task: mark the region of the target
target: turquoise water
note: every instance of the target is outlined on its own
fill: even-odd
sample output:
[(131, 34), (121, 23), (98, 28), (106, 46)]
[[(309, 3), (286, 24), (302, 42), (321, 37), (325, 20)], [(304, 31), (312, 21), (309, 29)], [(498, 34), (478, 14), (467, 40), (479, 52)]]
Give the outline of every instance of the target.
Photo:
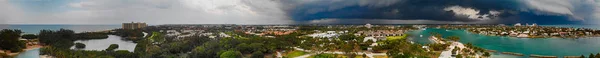
[(74, 31), (75, 32), (82, 32), (97, 31), (113, 29), (121, 28), (121, 25), (0, 25), (0, 29), (18, 29), (22, 31), (27, 34), (35, 34), (39, 33), (40, 30), (45, 30), (43, 29), (50, 30), (58, 30), (62, 28), (63, 29), (69, 29)]
[(15, 57), (18, 58), (40, 58), (39, 55), (40, 57), (39, 53), (40, 54), (39, 50), (41, 49), (37, 48), (35, 49), (29, 50), (25, 52), (23, 52)]
[[(570, 39), (548, 38), (538, 38), (534, 39), (524, 38), (506, 37), (502, 36), (489, 36), (469, 33), (468, 31), (462, 30), (448, 30), (442, 29), (428, 28), (424, 30), (418, 30), (409, 32), (412, 36), (411, 35), (412, 40), (418, 43), (422, 44), (426, 44), (430, 43), (428, 39), (429, 36), (433, 36), (429, 33), (435, 32), (443, 35), (443, 37), (453, 36), (457, 36), (461, 37), (460, 42), (465, 43), (472, 43), (476, 46), (492, 50), (496, 50), (499, 52), (511, 52), (522, 53), (526, 55), (534, 54), (541, 55), (549, 55), (562, 57), (563, 56), (573, 56), (588, 55), (591, 53), (596, 53), (600, 52), (600, 38), (596, 37), (592, 38)], [(424, 37), (420, 37), (421, 34)], [(506, 55), (502, 55), (503, 57)]]

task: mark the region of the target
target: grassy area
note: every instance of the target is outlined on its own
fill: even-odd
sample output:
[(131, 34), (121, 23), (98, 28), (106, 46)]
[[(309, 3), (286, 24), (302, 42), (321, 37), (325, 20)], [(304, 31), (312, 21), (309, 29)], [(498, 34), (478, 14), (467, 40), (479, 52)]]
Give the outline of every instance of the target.
[(301, 56), (307, 54), (307, 52), (299, 51), (292, 51), (290, 52), (285, 56), (290, 57), (296, 57)]
[(152, 32), (152, 36), (149, 37), (150, 41), (153, 42), (161, 42), (165, 40), (160, 36), (163, 35), (159, 32)]
[[(317, 55), (312, 55), (307, 58), (351, 58), (343, 54), (319, 54)], [(361, 55), (357, 55), (353, 57), (357, 58), (363, 58), (363, 56)]]
[(390, 36), (386, 37), (387, 40), (391, 40), (402, 39), (406, 39), (404, 38), (408, 37), (408, 35), (404, 35), (400, 36)]
[[(335, 58), (335, 55), (333, 54), (318, 54), (316, 55), (312, 55), (307, 58)], [(339, 58), (339, 57), (338, 56), (338, 58)]]

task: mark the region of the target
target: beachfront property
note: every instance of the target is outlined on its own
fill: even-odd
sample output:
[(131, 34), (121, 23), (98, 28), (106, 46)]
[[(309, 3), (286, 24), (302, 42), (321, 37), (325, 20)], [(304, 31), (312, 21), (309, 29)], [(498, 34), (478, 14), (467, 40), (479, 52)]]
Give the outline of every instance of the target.
[(133, 22), (129, 23), (123, 23), (122, 26), (123, 29), (137, 29), (147, 27), (147, 24), (142, 22)]

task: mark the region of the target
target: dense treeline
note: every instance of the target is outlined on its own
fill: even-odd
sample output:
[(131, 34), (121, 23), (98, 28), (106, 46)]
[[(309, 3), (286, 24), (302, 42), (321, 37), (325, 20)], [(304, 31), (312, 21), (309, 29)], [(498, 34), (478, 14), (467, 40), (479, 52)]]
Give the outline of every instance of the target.
[[(296, 36), (298, 35), (282, 36), (276, 36), (276, 38), (270, 38), (252, 35), (247, 35), (240, 32), (228, 32), (234, 37), (218, 38), (209, 38), (206, 36), (197, 36), (185, 37), (184, 40), (174, 40), (171, 38), (165, 38), (165, 42), (160, 44), (156, 44), (149, 39), (141, 40), (138, 43), (135, 49), (135, 54), (142, 58), (171, 58), (175, 57), (202, 58), (218, 58), (222, 56), (235, 57), (255, 57), (262, 58), (266, 54), (273, 54), (275, 51), (280, 50), (290, 49), (291, 47), (296, 46), (299, 42)], [(244, 55), (251, 55), (249, 56), (241, 56)]]
[(21, 38), (28, 39), (34, 39), (38, 38), (37, 35), (33, 34), (24, 34), (26, 35), (22, 35)]
[(56, 31), (48, 30), (41, 30), (39, 34), (39, 41), (44, 44), (50, 46), (52, 46), (58, 48), (62, 48), (67, 49), (74, 45), (73, 41), (77, 39), (76, 38), (74, 31), (65, 29), (61, 29)]
[(110, 32), (110, 34), (115, 35), (122, 37), (123, 37), (123, 40), (127, 40), (137, 42), (140, 40), (145, 39), (143, 38), (144, 34), (143, 35), (144, 30), (140, 29), (115, 29), (114, 32)]
[[(79, 33), (75, 33), (71, 30), (63, 29), (62, 29), (54, 31), (52, 30), (41, 30), (38, 37), (41, 43), (47, 45), (48, 47), (41, 48), (40, 52), (44, 55), (50, 55), (59, 58), (116, 58), (139, 58), (137, 53), (130, 52), (125, 50), (121, 50), (113, 51), (114, 49), (118, 48), (118, 45), (112, 45), (105, 50), (101, 51), (96, 51), (76, 50), (72, 50), (69, 48), (75, 45), (74, 41), (79, 40), (99, 39), (103, 39), (107, 38), (108, 33), (92, 32)], [(79, 45), (75, 47), (79, 48), (85, 48), (85, 44), (76, 44)]]
[(4, 29), (0, 31), (0, 49), (3, 50), (10, 50), (12, 52), (19, 52), (23, 49), (26, 48), (25, 43), (26, 42), (20, 41), (19, 40), (20, 36), (21, 38), (21, 32), (22, 34), (21, 30), (14, 30), (8, 29)]
[(95, 32), (87, 32), (83, 33), (80, 33), (76, 34), (76, 35), (78, 39), (105, 39), (109, 37), (108, 34), (109, 33)]
[(98, 39), (104, 39), (108, 38), (108, 33), (97, 32), (93, 32), (75, 33), (74, 31), (66, 29), (61, 29), (59, 30), (54, 31), (52, 30), (41, 30), (38, 36), (40, 42), (46, 45), (53, 46), (57, 48), (69, 48), (74, 45), (73, 41), (77, 40), (81, 40)]
[(423, 58), (432, 57), (430, 56), (434, 54), (432, 53), (427, 53), (425, 49), (421, 48), (421, 45), (416, 44), (412, 44), (409, 42), (405, 40), (386, 40), (381, 42), (379, 46), (374, 47), (374, 49), (380, 50), (378, 49), (384, 50), (388, 50), (387, 54), (389, 57), (400, 58), (413, 58), (411, 57)]
[(135, 53), (130, 52), (126, 50), (110, 51), (93, 51), (77, 50), (73, 50), (61, 48), (51, 47), (43, 47), (45, 48), (41, 48), (40, 53), (44, 55), (51, 55), (58, 58), (138, 58)]

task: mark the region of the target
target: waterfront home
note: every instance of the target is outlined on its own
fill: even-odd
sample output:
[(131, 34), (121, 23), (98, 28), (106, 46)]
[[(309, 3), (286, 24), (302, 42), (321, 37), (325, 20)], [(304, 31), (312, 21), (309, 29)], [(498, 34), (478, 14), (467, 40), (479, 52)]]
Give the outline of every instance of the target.
[(529, 35), (525, 34), (520, 34), (516, 37), (529, 37)]
[(502, 32), (502, 33), (499, 34), (501, 35), (508, 35), (510, 34), (506, 32)]
[(520, 34), (512, 32), (508, 35), (511, 36), (516, 36)]

